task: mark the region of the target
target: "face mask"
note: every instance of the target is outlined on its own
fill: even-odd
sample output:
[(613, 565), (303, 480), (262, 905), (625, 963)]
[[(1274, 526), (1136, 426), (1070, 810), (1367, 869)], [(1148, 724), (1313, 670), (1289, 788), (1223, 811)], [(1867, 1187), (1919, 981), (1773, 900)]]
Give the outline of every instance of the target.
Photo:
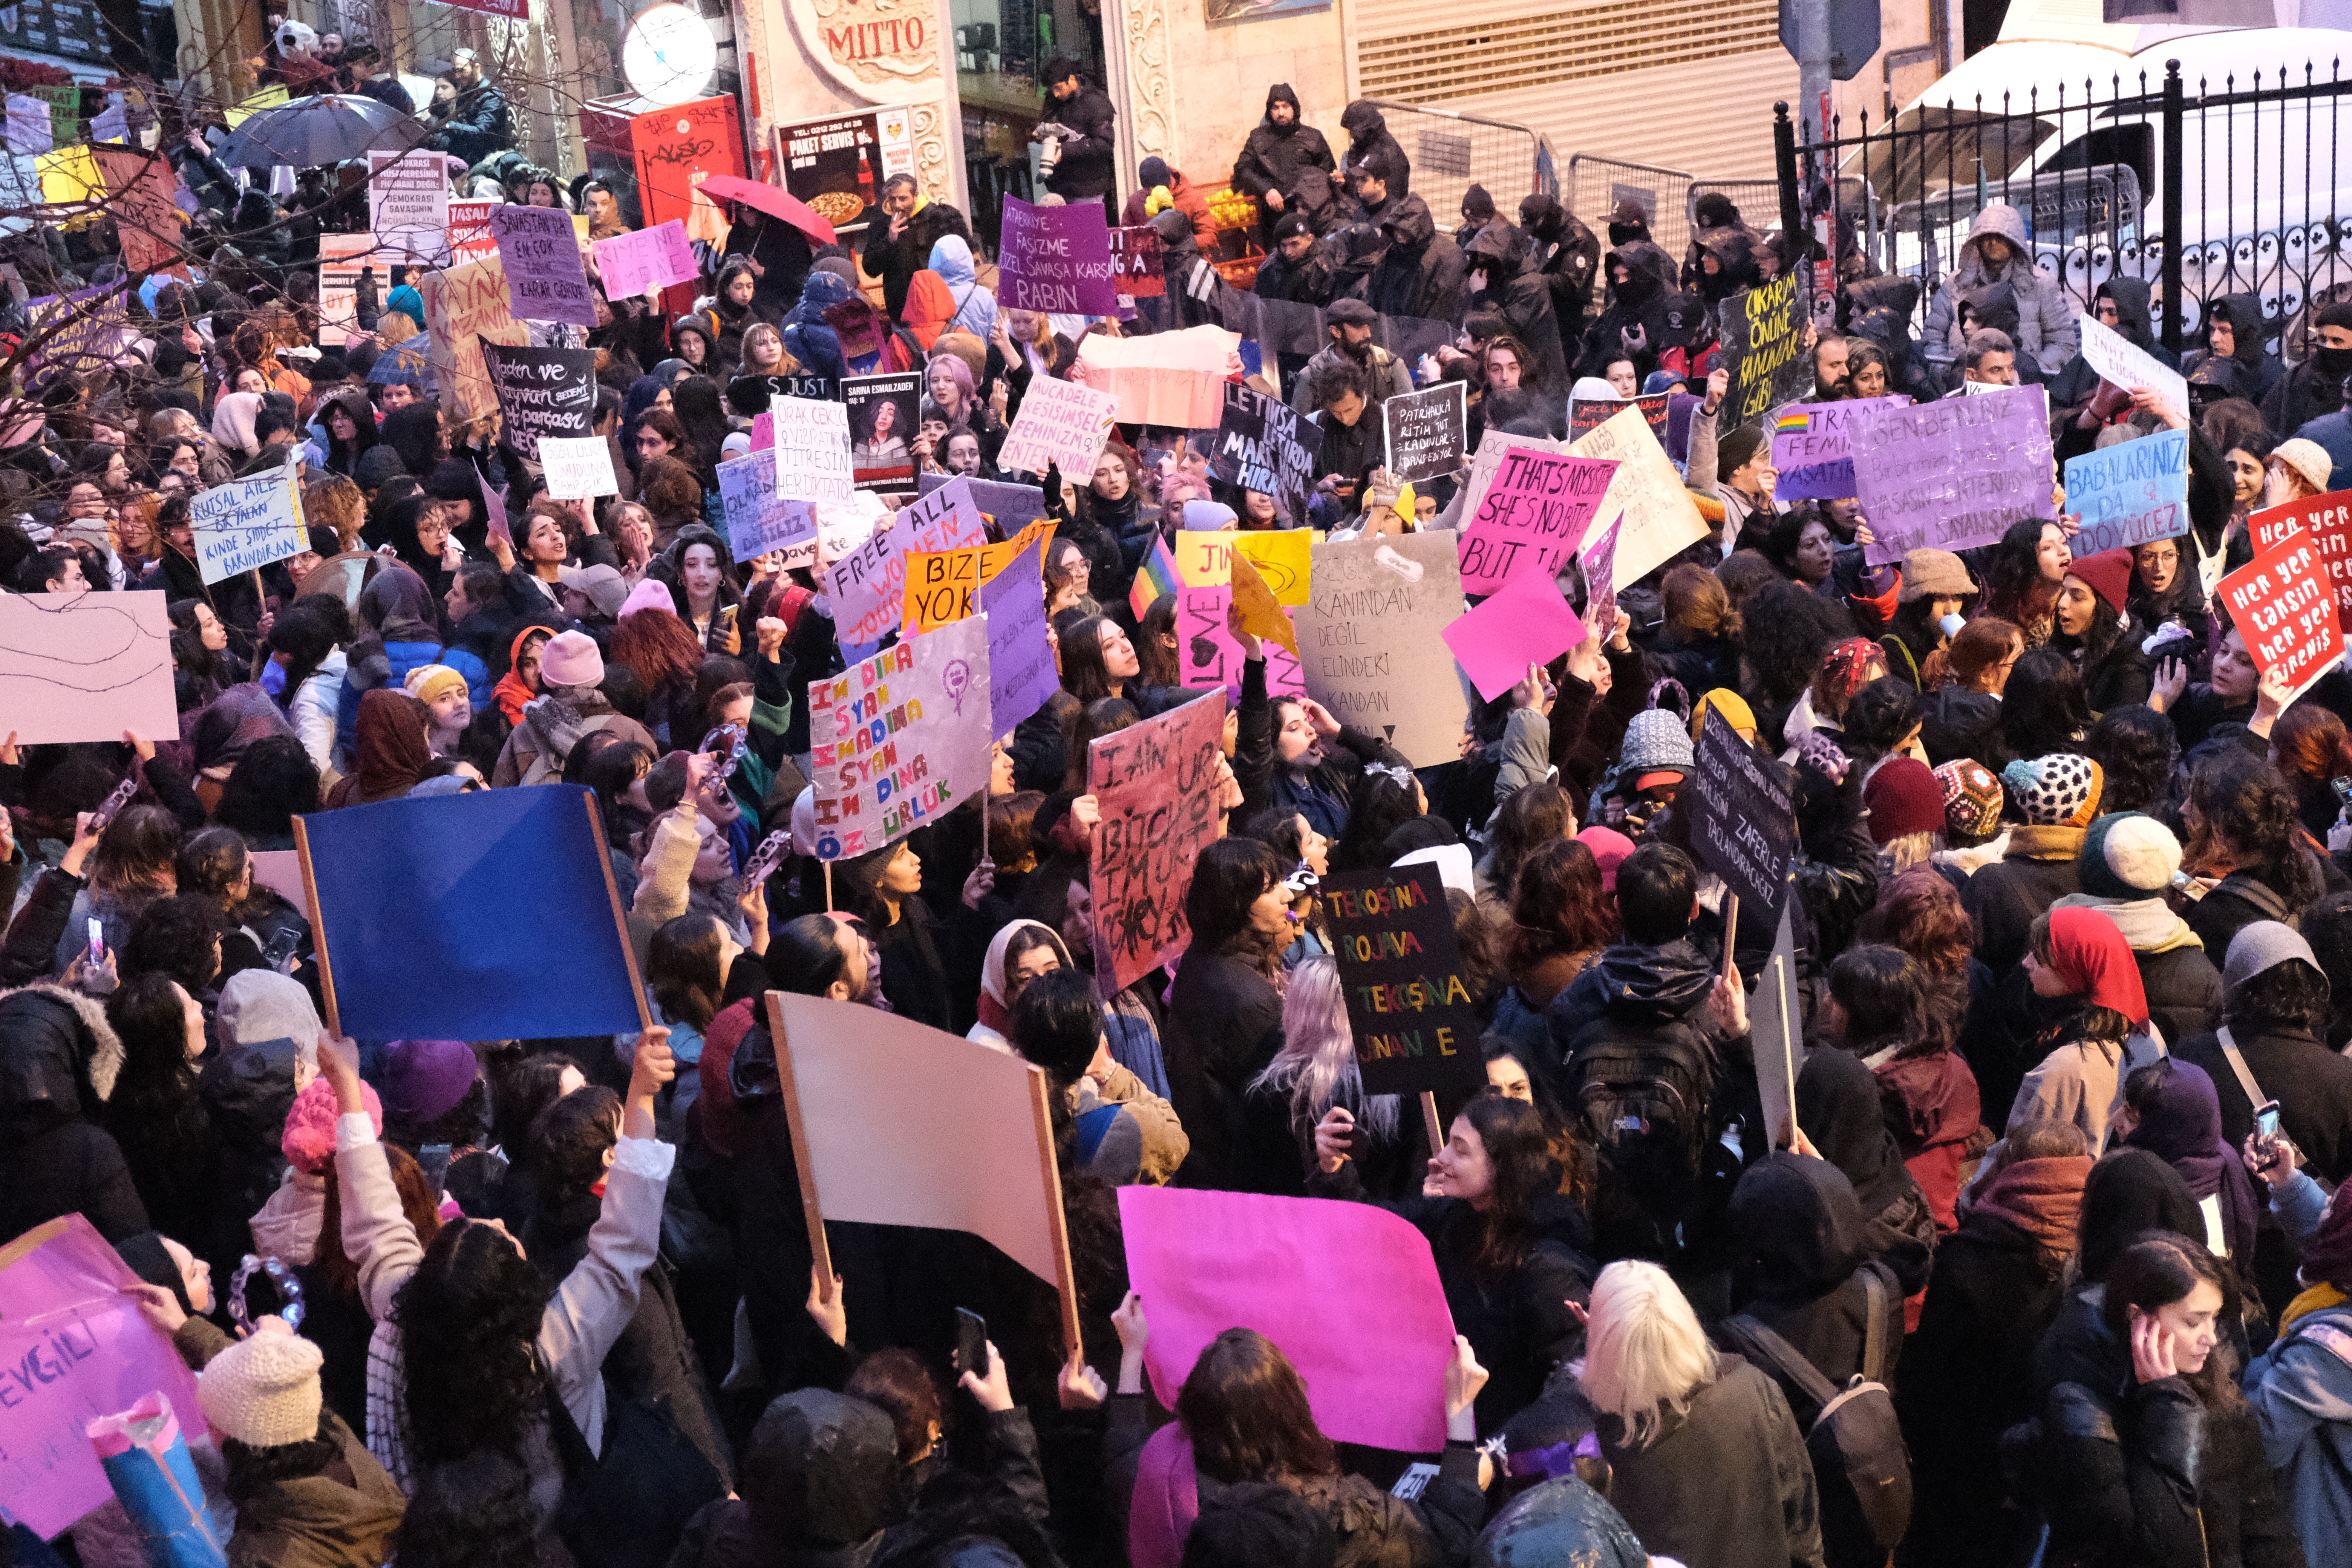
[(2323, 374), (2339, 379), (2352, 373), (2352, 347), (2336, 348), (2320, 346), (2315, 348), (2313, 356), (2314, 363)]

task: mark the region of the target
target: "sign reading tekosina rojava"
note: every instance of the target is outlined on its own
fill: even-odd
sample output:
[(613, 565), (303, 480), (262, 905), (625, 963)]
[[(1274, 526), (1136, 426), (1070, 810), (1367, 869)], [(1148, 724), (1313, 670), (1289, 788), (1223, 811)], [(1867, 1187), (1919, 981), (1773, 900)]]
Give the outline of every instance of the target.
[(1486, 1082), (1483, 1057), (1478, 1047), (1482, 1024), (1463, 964), (1453, 918), (1438, 868), (1427, 864), (1324, 878), (1319, 889), (1366, 1094), (1437, 1092), (1475, 1094)]

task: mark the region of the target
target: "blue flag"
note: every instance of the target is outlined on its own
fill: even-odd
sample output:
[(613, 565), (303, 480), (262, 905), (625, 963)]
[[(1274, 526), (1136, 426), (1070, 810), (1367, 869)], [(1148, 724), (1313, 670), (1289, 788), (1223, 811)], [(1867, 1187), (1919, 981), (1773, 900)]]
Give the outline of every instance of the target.
[(319, 905), (316, 938), (346, 1036), (372, 1040), (537, 1038), (635, 1031), (641, 1020), (606, 858), (584, 786), (544, 785), (360, 805), (301, 818)]

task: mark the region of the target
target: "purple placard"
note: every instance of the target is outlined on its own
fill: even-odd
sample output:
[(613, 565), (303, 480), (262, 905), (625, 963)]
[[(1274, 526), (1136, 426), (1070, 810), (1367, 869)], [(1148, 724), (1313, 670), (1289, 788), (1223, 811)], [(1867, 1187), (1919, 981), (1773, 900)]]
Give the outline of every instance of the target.
[(1089, 201), (1059, 207), (1040, 207), (1012, 196), (1004, 201), (999, 265), (998, 301), (1007, 308), (1063, 314), (1115, 315), (1118, 309), (1118, 296), (1105, 212), (1099, 203)]
[(27, 358), (26, 370), (28, 376), (52, 365), (86, 374), (111, 365), (125, 328), (128, 280), (61, 295), (31, 299), (25, 307), (31, 324), (30, 336), (46, 339)]
[(2010, 526), (2027, 518), (2055, 521), (2054, 471), (2046, 394), (2040, 386), (2021, 386), (1921, 405), (1871, 409), (1848, 422), (1847, 433), (1855, 469), (1856, 497), (1875, 537), (1865, 556), (1872, 565), (1899, 561), (1910, 549), (1927, 547), (1956, 551), (1996, 542)]
[(1793, 405), (1780, 412), (1772, 433), (1771, 462), (1779, 476), (1773, 491), (1778, 500), (1852, 498), (1854, 494), (1854, 469), (1847, 437), (1847, 424), (1860, 411), (1885, 406), (1906, 406), (1911, 399), (1899, 395), (1831, 403)]
[(1586, 606), (1583, 617), (1589, 627), (1596, 628), (1605, 640), (1614, 626), (1615, 607), (1614, 586), (1614, 555), (1624, 516), (1622, 511), (1604, 532), (1583, 548), (1578, 559), (1586, 586)]
[(980, 609), (987, 618), (992, 703), (992, 730), (1003, 737), (1040, 709), (1059, 685), (1053, 647), (1049, 640), (1041, 579), (1042, 542), (1028, 546), (979, 588)]
[(655, 226), (596, 241), (592, 246), (608, 300), (641, 296), (675, 284), (698, 280), (699, 275), (681, 220), (674, 219)]
[(493, 208), (488, 223), (502, 261), (509, 290), (510, 310), (517, 320), (557, 321), (593, 328), (596, 324), (592, 294), (579, 254), (578, 240), (570, 215), (559, 209), (505, 205)]

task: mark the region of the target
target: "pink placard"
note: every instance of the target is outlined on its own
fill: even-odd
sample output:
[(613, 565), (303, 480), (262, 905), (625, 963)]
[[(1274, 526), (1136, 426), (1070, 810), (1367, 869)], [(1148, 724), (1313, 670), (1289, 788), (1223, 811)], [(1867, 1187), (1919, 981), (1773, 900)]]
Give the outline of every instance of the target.
[(1274, 1342), (1303, 1374), (1316, 1424), (1332, 1439), (1414, 1453), (1435, 1452), (1444, 1442), (1444, 1373), (1455, 1331), (1428, 1242), (1411, 1223), (1370, 1204), (1131, 1185), (1118, 1191), (1130, 1283), (1140, 1298), (1150, 1331), (1145, 1364), (1159, 1401), (1171, 1409), (1200, 1354), (1222, 1331), (1235, 1327), (1253, 1328)]
[[(1180, 685), (1199, 689), (1223, 683), (1236, 706), (1240, 700), (1245, 661), (1241, 647), (1230, 632), (1226, 620), (1233, 590), (1227, 585), (1186, 586), (1180, 589), (1177, 626)], [(1267, 637), (1261, 642), (1266, 664), (1267, 696), (1275, 699), (1306, 694), (1303, 673), (1297, 656)]]
[(754, 416), (751, 433), (751, 450), (757, 451), (771, 449), (775, 446), (774, 422), (772, 412), (764, 409)]
[(160, 1391), (192, 1433), (204, 1431), (194, 1375), (167, 1337), (146, 1322), (122, 1288), (137, 1279), (86, 1219), (73, 1214), (27, 1231), (0, 1252), (0, 1516), (24, 1522), (45, 1539), (54, 1537), (115, 1495), (86, 1432), (89, 1425)]
[(1524, 574), (1549, 577), (1561, 569), (1580, 546), (1616, 471), (1616, 460), (1513, 450), (1505, 453), (1493, 483), (1464, 527), (1460, 542), (1462, 582), (1466, 595), (1489, 595)]
[(1492, 701), (1525, 678), (1529, 663), (1545, 663), (1583, 641), (1586, 629), (1549, 574), (1533, 574), (1514, 578), (1497, 592), (1442, 629), (1440, 634), (1483, 698)]
[(608, 300), (641, 296), (675, 284), (694, 281), (700, 277), (681, 220), (672, 219), (662, 225), (596, 241), (592, 247)]
[(172, 738), (178, 732), (165, 595), (154, 593), (0, 594), (0, 740), (13, 731), (20, 745), (119, 740), (126, 728), (149, 738)]

